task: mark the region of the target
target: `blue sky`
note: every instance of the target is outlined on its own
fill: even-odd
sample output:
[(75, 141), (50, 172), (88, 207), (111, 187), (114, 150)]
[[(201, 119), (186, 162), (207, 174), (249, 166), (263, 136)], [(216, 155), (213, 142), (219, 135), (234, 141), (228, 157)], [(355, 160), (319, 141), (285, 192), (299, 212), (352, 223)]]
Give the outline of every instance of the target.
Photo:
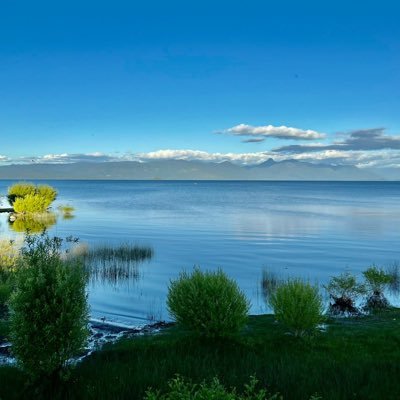
[[(95, 160), (170, 157), (259, 162), (271, 156), (279, 160), (289, 157), (319, 162), (349, 163), (364, 166), (400, 166), (400, 25), (398, 21), (400, 6), (394, 1), (337, 1), (333, 2), (287, 1), (232, 1), (170, 2), (98, 1), (38, 2), (1, 0), (0, 7), (0, 160), (6, 163), (27, 160), (69, 160), (71, 156), (92, 155)], [(285, 136), (282, 126), (295, 129), (294, 136)], [(308, 130), (317, 133), (306, 138), (304, 132)]]

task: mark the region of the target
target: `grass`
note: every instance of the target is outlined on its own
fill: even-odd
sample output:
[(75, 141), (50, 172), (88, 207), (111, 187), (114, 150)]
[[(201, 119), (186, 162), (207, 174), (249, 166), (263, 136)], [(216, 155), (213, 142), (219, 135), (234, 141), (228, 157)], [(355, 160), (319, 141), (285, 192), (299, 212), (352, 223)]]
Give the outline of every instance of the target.
[(153, 249), (149, 247), (145, 247), (127, 243), (117, 246), (105, 245), (101, 245), (94, 247), (77, 247), (75, 252), (73, 251), (73, 255), (81, 258), (88, 270), (91, 281), (98, 281), (116, 284), (123, 280), (137, 280), (139, 276), (138, 264), (153, 257)]
[[(250, 375), (255, 374), (263, 386), (267, 385), (271, 392), (281, 391), (285, 399), (307, 399), (316, 392), (325, 400), (356, 399), (400, 399), (400, 309), (392, 309), (380, 314), (359, 318), (328, 320), (329, 329), (308, 340), (298, 339), (286, 334), (285, 328), (275, 323), (273, 315), (251, 316), (247, 327), (241, 334), (231, 340), (209, 341), (191, 336), (174, 326), (161, 334), (120, 341), (97, 352), (83, 362), (73, 371), (70, 384), (56, 389), (57, 394), (73, 399), (142, 399), (145, 391), (149, 386), (164, 389), (168, 380), (178, 373), (197, 382), (217, 376), (226, 387), (235, 386), (242, 390)], [(0, 367), (0, 382), (8, 382), (0, 386), (0, 399), (14, 399), (21, 395), (24, 379), (23, 374), (13, 367)]]

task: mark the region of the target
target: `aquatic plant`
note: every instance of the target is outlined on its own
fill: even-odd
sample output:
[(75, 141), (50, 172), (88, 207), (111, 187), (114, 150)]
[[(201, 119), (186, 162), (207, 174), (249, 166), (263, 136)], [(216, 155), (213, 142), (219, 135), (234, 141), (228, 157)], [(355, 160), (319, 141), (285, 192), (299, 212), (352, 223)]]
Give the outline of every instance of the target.
[(390, 293), (394, 295), (398, 295), (400, 292), (400, 264), (396, 263), (393, 263), (393, 264), (387, 267), (385, 271), (391, 277), (391, 281), (388, 286), (388, 289)]
[(74, 213), (75, 209), (73, 206), (69, 205), (60, 205), (58, 208), (58, 209), (62, 215), (62, 218), (65, 220), (69, 220), (74, 218), (73, 211)]
[(384, 270), (373, 265), (363, 272), (363, 275), (365, 279), (365, 285), (367, 293), (367, 298), (365, 308), (368, 310), (373, 310), (384, 309), (389, 307), (389, 303), (384, 293), (385, 289), (387, 289), (392, 282), (394, 278)]
[(92, 281), (99, 281), (115, 284), (123, 280), (139, 279), (139, 274), (138, 267), (139, 263), (152, 258), (153, 254), (153, 248), (126, 243), (114, 246), (104, 244), (91, 247), (81, 243), (72, 247), (69, 256), (81, 259), (87, 270)]
[(167, 299), (167, 306), (170, 314), (177, 322), (181, 326), (198, 334), (209, 338), (216, 337), (224, 337), (236, 334), (243, 328), (246, 323), (250, 306), (249, 302), (244, 294), (239, 288), (236, 282), (228, 277), (221, 269), (215, 272), (208, 271), (204, 272), (196, 267), (192, 273), (182, 272), (178, 278), (170, 282)]
[(280, 284), (270, 297), (270, 302), (274, 311), (276, 319), (290, 329), (295, 336), (300, 337), (313, 332), (323, 320), (322, 316), (324, 309), (322, 298), (319, 292), (319, 288), (299, 279), (291, 279), (281, 284)]
[(359, 310), (356, 304), (357, 299), (362, 295), (364, 295), (366, 290), (364, 285), (357, 282), (357, 278), (349, 272), (344, 272), (338, 276), (332, 277), (328, 284), (324, 286), (330, 297), (333, 301), (329, 306), (329, 312), (334, 315), (345, 314), (353, 315), (359, 313)]
[(267, 304), (270, 302), (270, 298), (271, 296), (282, 282), (282, 279), (275, 273), (269, 270), (263, 270), (262, 275), (261, 285), (262, 289), (262, 293)]
[(18, 363), (30, 378), (34, 380), (44, 377), (60, 377), (69, 359), (75, 355), (83, 348), (88, 336), (87, 324), (88, 320), (88, 307), (85, 289), (86, 279), (83, 265), (76, 261), (66, 261), (61, 258), (61, 250), (62, 240), (58, 238), (51, 238), (46, 235), (38, 236), (26, 236), (26, 245), (21, 251), (21, 256), (15, 277), (15, 288), (10, 301), (10, 339), (12, 343), (12, 351)]
[(69, 205), (61, 205), (57, 207), (59, 208), (58, 209), (63, 213), (67, 213), (69, 214), (75, 211), (75, 208), (73, 206)]

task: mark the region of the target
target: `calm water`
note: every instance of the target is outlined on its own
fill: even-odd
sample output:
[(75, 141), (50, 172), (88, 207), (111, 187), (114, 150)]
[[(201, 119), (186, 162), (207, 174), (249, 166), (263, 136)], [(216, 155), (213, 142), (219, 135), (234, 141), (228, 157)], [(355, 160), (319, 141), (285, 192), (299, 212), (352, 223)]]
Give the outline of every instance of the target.
[[(252, 301), (252, 313), (261, 313), (266, 311), (260, 284), (263, 270), (267, 269), (283, 276), (301, 276), (320, 283), (326, 282), (331, 275), (348, 269), (356, 273), (373, 263), (384, 266), (400, 261), (399, 233), (400, 221), (400, 183), (392, 182), (367, 183), (307, 182), (195, 182), (49, 181), (59, 192), (57, 204), (72, 204), (76, 209), (75, 218), (70, 220), (58, 219), (57, 224), (50, 229), (51, 233), (62, 237), (73, 235), (89, 245), (108, 243), (116, 244), (129, 242), (151, 246), (154, 250), (154, 257), (138, 267), (137, 277), (116, 284), (100, 282), (89, 285), (89, 297), (93, 316), (131, 325), (145, 323), (150, 319), (167, 319), (165, 300), (169, 280), (177, 276), (182, 269), (190, 269), (196, 265), (209, 269), (222, 268), (236, 280)], [(16, 235), (10, 230), (5, 214), (0, 216), (0, 236)], [(0, 193), (5, 193), (10, 182), (0, 180)]]

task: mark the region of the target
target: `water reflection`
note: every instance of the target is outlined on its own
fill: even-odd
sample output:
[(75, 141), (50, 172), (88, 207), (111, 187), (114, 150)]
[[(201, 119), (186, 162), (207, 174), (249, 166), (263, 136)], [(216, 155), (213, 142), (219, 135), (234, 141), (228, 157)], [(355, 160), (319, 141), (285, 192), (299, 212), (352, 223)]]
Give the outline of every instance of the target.
[(9, 217), (9, 225), (12, 230), (19, 233), (34, 233), (32, 234), (42, 233), (46, 230), (55, 225), (57, 221), (57, 215), (52, 212), (44, 212), (46, 213), (34, 214), (23, 214), (19, 215), (13, 214)]
[(115, 287), (119, 284), (126, 281), (132, 282), (139, 279), (140, 275), (138, 266), (144, 261), (149, 260), (153, 257), (153, 249), (149, 247), (143, 247), (131, 244), (123, 244), (115, 247), (108, 245), (100, 245), (91, 248), (86, 244), (78, 244), (71, 249), (71, 256), (77, 258), (81, 259), (84, 263), (89, 273), (89, 278), (92, 283), (110, 284)]

